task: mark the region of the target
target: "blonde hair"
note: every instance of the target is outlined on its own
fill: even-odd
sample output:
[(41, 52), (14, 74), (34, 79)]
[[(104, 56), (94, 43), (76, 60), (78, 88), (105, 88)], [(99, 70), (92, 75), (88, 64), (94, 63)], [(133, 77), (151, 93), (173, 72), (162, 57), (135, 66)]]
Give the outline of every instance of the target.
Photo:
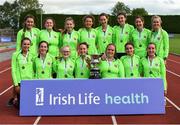
[(159, 23), (162, 23), (161, 17), (157, 15), (153, 15), (155, 16), (152, 16), (151, 21), (152, 22), (155, 20), (153, 19), (157, 19), (161, 22)]

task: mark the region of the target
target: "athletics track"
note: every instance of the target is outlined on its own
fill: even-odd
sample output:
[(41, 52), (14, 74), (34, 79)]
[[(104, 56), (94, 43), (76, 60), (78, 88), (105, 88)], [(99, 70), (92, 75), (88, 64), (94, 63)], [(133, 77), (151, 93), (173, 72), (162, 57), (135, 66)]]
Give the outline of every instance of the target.
[(168, 94), (166, 98), (167, 102), (166, 110), (166, 114), (162, 115), (132, 115), (100, 116), (50, 116), (52, 117), (47, 116), (28, 117), (20, 117), (17, 109), (13, 107), (8, 107), (7, 104), (8, 100), (11, 96), (12, 92), (12, 86), (11, 69), (10, 60), (5, 60), (7, 61), (0, 62), (0, 124), (31, 124), (35, 125), (42, 124), (75, 124), (110, 124), (114, 125), (121, 124), (180, 124), (180, 56), (178, 56), (170, 54), (168, 59), (167, 62), (167, 72), (168, 90)]

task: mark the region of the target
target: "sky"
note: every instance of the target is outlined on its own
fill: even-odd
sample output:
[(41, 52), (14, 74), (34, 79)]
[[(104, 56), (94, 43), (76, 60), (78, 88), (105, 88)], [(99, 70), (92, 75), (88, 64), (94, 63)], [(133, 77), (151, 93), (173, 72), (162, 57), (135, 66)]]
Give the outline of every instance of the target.
[[(43, 11), (44, 9), (45, 13), (64, 14), (87, 14), (91, 13), (95, 14), (99, 14), (103, 12), (110, 14), (111, 12), (111, 10), (118, 1), (122, 2), (126, 5), (132, 10), (134, 8), (145, 8), (145, 9), (149, 14), (156, 15), (180, 15), (180, 0), (38, 0), (40, 1), (38, 2), (43, 4)], [(11, 2), (14, 0), (0, 0), (0, 2), (1, 6), (4, 2), (5, 1)]]

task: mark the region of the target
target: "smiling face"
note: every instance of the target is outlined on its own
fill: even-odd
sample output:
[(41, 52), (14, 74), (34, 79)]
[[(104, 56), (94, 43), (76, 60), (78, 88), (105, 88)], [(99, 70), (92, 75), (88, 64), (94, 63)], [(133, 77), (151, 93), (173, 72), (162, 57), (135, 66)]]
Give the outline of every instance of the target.
[(161, 18), (157, 16), (156, 16), (152, 18), (152, 29), (156, 31), (161, 28)]
[(70, 56), (70, 48), (67, 46), (66, 46), (62, 48), (61, 51), (63, 58), (66, 59)]
[(26, 53), (27, 52), (29, 51), (30, 43), (31, 43), (30, 40), (26, 39), (24, 40), (23, 41), (21, 47), (22, 47), (22, 51)]
[(106, 50), (106, 54), (108, 58), (114, 58), (115, 52), (115, 46), (113, 45), (109, 45)]
[(54, 26), (54, 23), (52, 19), (48, 19), (46, 20), (44, 25), (47, 30), (52, 30)]
[(88, 51), (87, 46), (85, 44), (81, 44), (78, 49), (79, 49), (79, 54), (82, 55), (86, 55)]
[(128, 44), (127, 44), (125, 48), (126, 54), (130, 56), (133, 56), (134, 52), (134, 47), (132, 45)]
[(69, 32), (71, 32), (74, 28), (75, 25), (73, 20), (67, 20), (65, 23), (65, 29)]
[(120, 25), (120, 26), (124, 26), (126, 21), (126, 17), (123, 15), (118, 15), (117, 20)]
[(147, 52), (149, 57), (154, 57), (155, 55), (156, 49), (154, 44), (149, 44), (147, 48)]
[(89, 17), (87, 17), (84, 22), (84, 24), (85, 28), (89, 29), (92, 28), (93, 24), (93, 19)]
[(136, 18), (135, 23), (136, 27), (138, 30), (142, 30), (144, 26), (144, 21), (140, 18)]
[(103, 15), (99, 17), (99, 21), (102, 26), (107, 26), (108, 20), (109, 19), (105, 16)]
[(28, 17), (25, 21), (25, 27), (28, 29), (32, 29), (34, 25), (34, 19), (30, 17)]
[(42, 42), (39, 47), (39, 51), (40, 55), (46, 55), (46, 54), (48, 50), (48, 46), (46, 42)]

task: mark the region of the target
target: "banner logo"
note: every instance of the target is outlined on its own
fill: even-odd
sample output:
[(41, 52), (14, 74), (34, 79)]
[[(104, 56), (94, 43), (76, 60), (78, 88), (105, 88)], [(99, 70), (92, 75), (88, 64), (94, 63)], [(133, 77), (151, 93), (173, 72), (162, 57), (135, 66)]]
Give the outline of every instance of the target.
[(44, 88), (36, 88), (36, 104), (35, 102), (36, 106), (43, 106), (44, 104)]

